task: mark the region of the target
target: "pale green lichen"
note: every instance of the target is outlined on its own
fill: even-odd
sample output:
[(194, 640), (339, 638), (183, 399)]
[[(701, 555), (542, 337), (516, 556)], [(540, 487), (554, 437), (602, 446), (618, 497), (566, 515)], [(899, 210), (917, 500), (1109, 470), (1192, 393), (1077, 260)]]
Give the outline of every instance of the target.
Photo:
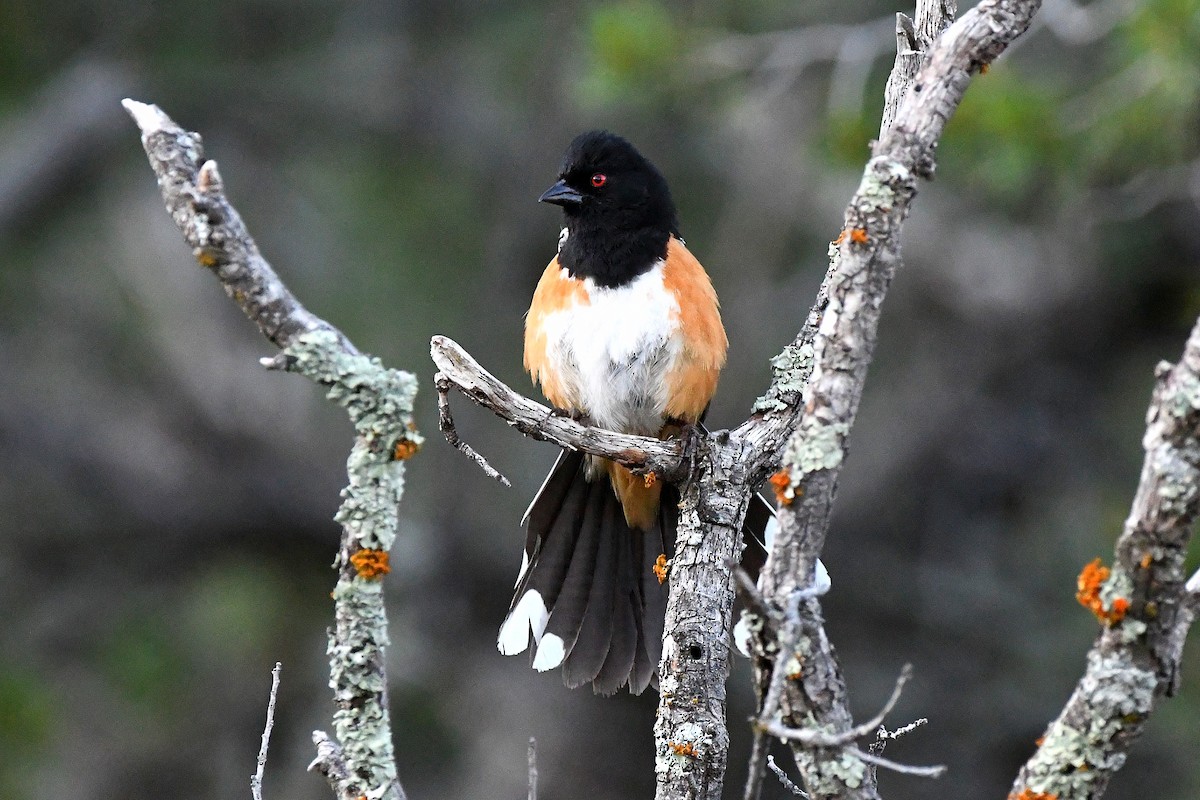
[[(336, 567), (345, 567), (341, 560), (357, 549), (388, 551), (395, 539), (398, 522), (398, 505), (404, 489), (404, 463), (395, 459), (398, 442), (408, 443), (413, 450), (422, 440), (413, 423), (412, 411), (418, 383), (412, 374), (385, 368), (377, 358), (346, 353), (336, 331), (323, 330), (301, 334), (285, 351), (288, 368), (329, 387), (327, 396), (347, 410), (358, 435), (347, 462), (349, 485), (341, 492), (344, 499), (334, 519), (343, 525), (348, 537)], [(350, 775), (345, 793), (380, 799), (394, 791), (396, 772), (386, 694), (384, 648), (389, 644), (382, 583), (343, 570), (333, 593), (336, 623), (329, 640), (330, 680), (336, 706), (333, 723)]]
[(785, 673), (784, 674), (790, 677), (800, 675), (802, 668), (802, 663), (801, 659), (797, 653), (793, 653), (784, 666)]
[(851, 751), (843, 749), (834, 754), (827, 750), (812, 751), (803, 749), (794, 749), (797, 765), (804, 778), (805, 787), (813, 794), (820, 797), (835, 797), (842, 796), (847, 788), (856, 789), (862, 785), (867, 773), (867, 764)]
[(843, 441), (849, 430), (847, 423), (827, 423), (811, 418), (806, 418), (789, 443), (784, 460), (784, 464), (792, 479), (793, 486), (799, 485), (805, 475), (821, 470), (832, 469), (838, 466), (844, 458)]
[(1164, 405), (1170, 414), (1176, 417), (1181, 418), (1196, 410), (1200, 410), (1200, 378), (1186, 370), (1180, 370), (1175, 373), (1175, 378), (1171, 385), (1172, 389), (1169, 395), (1164, 398)]
[(858, 208), (866, 210), (873, 208), (889, 212), (897, 203), (897, 186), (910, 192), (915, 184), (913, 173), (895, 159), (884, 156), (874, 157), (868, 164), (855, 195), (855, 201)]
[(397, 520), (396, 508), (403, 491), (404, 464), (392, 458), (396, 443), (403, 440), (419, 446), (423, 440), (413, 425), (413, 403), (417, 389), (417, 379), (409, 373), (385, 368), (377, 358), (346, 353), (340, 346), (337, 333), (328, 329), (301, 334), (284, 352), (289, 359), (289, 368), (329, 387), (327, 397), (347, 410), (358, 437), (347, 464), (350, 483), (342, 492), (344, 501), (334, 518), (349, 530), (363, 548), (388, 551), (395, 538)]
[(1200, 489), (1198, 485), (1196, 463), (1198, 454), (1174, 447), (1160, 447), (1155, 448), (1151, 454), (1152, 467), (1161, 477), (1158, 483), (1158, 494), (1161, 500), (1161, 513), (1174, 517), (1182, 517), (1188, 514), (1195, 502)]
[[(685, 722), (677, 727), (671, 734), (674, 738), (663, 742), (661, 747), (656, 754), (655, 771), (660, 778), (670, 775), (678, 776), (691, 770), (696, 761), (700, 751), (707, 739), (703, 728), (694, 722)], [(681, 748), (689, 744), (695, 752), (692, 756), (677, 751), (673, 744)]]
[[(1054, 794), (1061, 800), (1090, 797), (1096, 780), (1105, 780), (1123, 765), (1126, 757), (1116, 742), (1118, 735), (1128, 727), (1140, 723), (1152, 708), (1157, 679), (1153, 672), (1139, 667), (1126, 652), (1102, 653), (1094, 650), (1089, 656), (1088, 670), (1071, 705), (1079, 714), (1074, 726), (1060, 720), (1051, 725), (1039, 749), (1028, 765), (1026, 785), (1033, 791)], [(1076, 715), (1067, 715), (1074, 721)]]
[(757, 399), (752, 409), (753, 414), (785, 409), (788, 405), (781, 397), (788, 394), (801, 395), (812, 371), (814, 351), (810, 342), (798, 346), (794, 343), (790, 344), (770, 361), (773, 376), (771, 386), (767, 393)]

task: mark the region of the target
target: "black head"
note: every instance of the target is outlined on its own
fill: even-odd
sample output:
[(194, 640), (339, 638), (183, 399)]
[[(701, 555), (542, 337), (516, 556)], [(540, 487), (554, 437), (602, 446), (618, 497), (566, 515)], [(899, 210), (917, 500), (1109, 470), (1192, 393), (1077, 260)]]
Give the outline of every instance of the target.
[(577, 277), (590, 277), (601, 286), (619, 285), (644, 272), (665, 256), (669, 237), (678, 234), (676, 212), (665, 180), (659, 171), (624, 138), (605, 131), (592, 131), (577, 136), (565, 153), (557, 182), (540, 197), (540, 201), (560, 205), (563, 209), (568, 236), (560, 249), (559, 262)]

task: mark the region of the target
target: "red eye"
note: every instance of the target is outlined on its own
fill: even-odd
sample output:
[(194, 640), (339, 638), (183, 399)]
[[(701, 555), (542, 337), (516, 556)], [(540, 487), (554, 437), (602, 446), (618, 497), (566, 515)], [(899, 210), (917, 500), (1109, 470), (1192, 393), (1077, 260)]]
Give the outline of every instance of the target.
[(597, 173), (592, 175), (590, 180), (593, 187), (599, 188), (605, 184), (607, 179), (606, 175), (602, 173)]

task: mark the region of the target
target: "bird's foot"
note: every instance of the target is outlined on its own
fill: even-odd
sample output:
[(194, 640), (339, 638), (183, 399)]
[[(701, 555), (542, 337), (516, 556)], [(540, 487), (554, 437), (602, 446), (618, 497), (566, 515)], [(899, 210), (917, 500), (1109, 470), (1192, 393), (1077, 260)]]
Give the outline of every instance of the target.
[(567, 418), (582, 424), (586, 424), (587, 418), (587, 414), (581, 410), (575, 409), (566, 409), (552, 406), (550, 412), (551, 417)]

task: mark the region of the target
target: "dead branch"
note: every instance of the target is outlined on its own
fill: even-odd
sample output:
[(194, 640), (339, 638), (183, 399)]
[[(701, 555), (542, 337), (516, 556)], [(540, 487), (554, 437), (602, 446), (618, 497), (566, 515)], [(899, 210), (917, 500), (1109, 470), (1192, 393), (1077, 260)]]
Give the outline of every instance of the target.
[(328, 649), (335, 707), (333, 722), (337, 741), (320, 732), (313, 734), (319, 753), (312, 766), (326, 776), (339, 798), (349, 800), (365, 796), (403, 800), (404, 794), (397, 779), (387, 701), (384, 649), (388, 643), (381, 579), (388, 570), (387, 555), (396, 534), (397, 508), (403, 489), (404, 461), (422, 442), (411, 417), (417, 382), (411, 374), (384, 368), (378, 360), (361, 354), (341, 332), (303, 307), (264, 259), (235, 209), (227, 200), (215, 161), (204, 161), (200, 135), (183, 130), (157, 107), (127, 99), (122, 103), (141, 129), (141, 138), (167, 208), (199, 263), (213, 271), (227, 293), (266, 337), (284, 351), (264, 366), (298, 372), (329, 388), (327, 397), (347, 409), (357, 433), (347, 466), (350, 481), (335, 519), (344, 526), (341, 545), (335, 564), (339, 578), (334, 590), (335, 618)]
[(262, 785), (270, 738), (273, 729), (275, 709), (280, 678), (281, 662), (276, 662), (275, 666), (272, 671), (272, 682), (270, 691), (265, 724), (257, 760), (257, 769), (251, 780), (252, 800), (262, 800)]
[(453, 387), (479, 405), (490, 410), (524, 435), (543, 441), (551, 442), (569, 450), (581, 450), (619, 462), (640, 474), (653, 472), (662, 480), (675, 481), (686, 475), (686, 467), (681, 440), (666, 440), (624, 434), (584, 425), (557, 411), (520, 395), (488, 372), (452, 339), (436, 335), (431, 341), (431, 357), (439, 371), (436, 381), (439, 393), (443, 394)]
[(1102, 621), (1102, 630), (1087, 658), (1087, 669), (1058, 718), (1050, 724), (1034, 755), (1024, 765), (1014, 783), (1013, 793), (1052, 794), (1063, 800), (1100, 797), (1114, 773), (1123, 765), (1132, 742), (1140, 735), (1159, 697), (1172, 696), (1178, 687), (1183, 644), (1196, 612), (1195, 576), (1189, 580), (1183, 568), (1192, 525), (1200, 511), (1200, 322), (1196, 322), (1178, 364), (1159, 364), (1144, 437), (1145, 459), (1129, 517), (1116, 543), (1112, 569), (1092, 563), (1080, 577), (1080, 597)]

